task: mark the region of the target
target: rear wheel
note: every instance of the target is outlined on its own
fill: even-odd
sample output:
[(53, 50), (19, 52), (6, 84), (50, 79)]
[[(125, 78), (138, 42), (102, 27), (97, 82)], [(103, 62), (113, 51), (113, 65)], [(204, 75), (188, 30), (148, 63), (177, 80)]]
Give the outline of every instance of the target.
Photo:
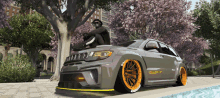
[(140, 89), (142, 80), (142, 70), (141, 66), (137, 60), (134, 60), (128, 59), (126, 60), (122, 63), (120, 68), (119, 71), (116, 81), (114, 88), (117, 91), (123, 93), (132, 93), (138, 91)]
[(180, 74), (178, 78), (176, 83), (177, 83), (178, 86), (185, 86), (187, 83), (187, 73), (185, 68), (183, 67), (181, 67), (180, 70)]

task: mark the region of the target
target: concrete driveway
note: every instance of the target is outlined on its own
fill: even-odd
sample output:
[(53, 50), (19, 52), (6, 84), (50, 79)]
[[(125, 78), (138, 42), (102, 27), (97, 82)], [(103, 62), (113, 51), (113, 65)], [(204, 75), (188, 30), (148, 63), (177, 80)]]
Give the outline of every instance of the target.
[(188, 77), (188, 81), (186, 86), (179, 86), (175, 87), (171, 86), (167, 86), (147, 87), (141, 88), (138, 92), (131, 94), (121, 94), (115, 91), (101, 92), (86, 92), (59, 90), (56, 91), (55, 87), (57, 86), (58, 82), (50, 82), (49, 79), (35, 79), (36, 82), (16, 83), (0, 83), (0, 98), (104, 98), (130, 98), (132, 94), (132, 98), (156, 98), (169, 95), (178, 93), (188, 91), (195, 89), (213, 86), (218, 85), (220, 85), (220, 76), (215, 77), (217, 78), (213, 78), (210, 76), (205, 76), (197, 77), (199, 76), (195, 76), (193, 77)]

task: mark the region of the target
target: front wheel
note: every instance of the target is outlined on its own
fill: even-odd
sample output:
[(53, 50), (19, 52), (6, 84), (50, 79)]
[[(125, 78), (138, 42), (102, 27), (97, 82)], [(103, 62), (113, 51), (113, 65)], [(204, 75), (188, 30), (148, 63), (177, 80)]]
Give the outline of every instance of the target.
[(137, 60), (134, 60), (128, 59), (126, 60), (122, 63), (120, 68), (118, 74), (114, 88), (117, 91), (123, 93), (133, 93), (139, 90), (141, 86), (142, 78), (142, 70), (141, 66)]
[(187, 73), (185, 68), (183, 67), (181, 67), (180, 70), (180, 74), (178, 78), (176, 83), (177, 83), (178, 86), (185, 86), (187, 83)]

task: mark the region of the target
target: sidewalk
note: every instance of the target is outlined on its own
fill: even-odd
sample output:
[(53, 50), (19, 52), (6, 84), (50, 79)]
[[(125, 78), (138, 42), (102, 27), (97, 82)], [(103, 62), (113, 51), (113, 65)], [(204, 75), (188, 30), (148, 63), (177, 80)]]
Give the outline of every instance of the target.
[(58, 82), (50, 82), (49, 79), (35, 79), (34, 82), (30, 82), (14, 83), (0, 83), (0, 98), (67, 98), (65, 97), (54, 95), (55, 89), (56, 85), (57, 87)]
[[(134, 98), (159, 98), (165, 96), (179, 93), (192, 90), (201, 88), (214, 86), (219, 85), (220, 85), (220, 77), (219, 77), (220, 75), (218, 75), (214, 78), (212, 78), (212, 75), (206, 75), (204, 76), (188, 76), (188, 78), (187, 85), (185, 86), (170, 87), (166, 88), (159, 89), (146, 91), (141, 92), (137, 92), (133, 94), (132, 95)], [(126, 94), (122, 95), (106, 97), (104, 98), (120, 98), (124, 97), (125, 98), (131, 96), (131, 95), (132, 94)]]
[(35, 79), (35, 82), (12, 83), (0, 83), (0, 98), (104, 98), (123, 98), (128, 97), (128, 98), (132, 96), (134, 98), (156, 98), (169, 95), (178, 93), (188, 91), (195, 89), (213, 86), (218, 85), (220, 85), (220, 75), (216, 76), (216, 78), (212, 78), (211, 74), (210, 76), (200, 76), (202, 77), (194, 76), (190, 76), (188, 77), (188, 81), (186, 86), (180, 86), (174, 87), (170, 86), (160, 87), (147, 87), (143, 88), (138, 92), (131, 94), (122, 94), (115, 92), (117, 91), (109, 92), (82, 92), (66, 91), (68, 95), (63, 94), (65, 95), (56, 94), (56, 90), (55, 87), (57, 86), (58, 82), (52, 82), (48, 80), (50, 79)]

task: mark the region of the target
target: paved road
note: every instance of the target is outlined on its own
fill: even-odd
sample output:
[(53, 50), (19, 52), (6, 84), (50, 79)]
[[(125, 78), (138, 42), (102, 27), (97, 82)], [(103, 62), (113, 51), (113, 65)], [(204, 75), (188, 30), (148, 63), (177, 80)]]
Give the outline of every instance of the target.
[[(131, 94), (122, 94), (115, 92), (117, 91), (105, 92), (86, 92), (68, 91), (62, 92), (62, 90), (57, 94), (58, 90), (56, 93), (55, 87), (57, 86), (58, 82), (51, 82), (47, 79), (35, 79), (36, 82), (16, 83), (0, 83), (0, 98), (103, 98), (101, 97), (110, 98), (130, 98)], [(186, 86), (175, 87), (169, 86), (149, 87), (142, 88), (137, 92), (133, 94), (132, 93), (132, 98), (156, 98), (169, 95), (178, 93), (188, 91), (195, 89), (213, 86), (218, 85), (220, 85), (220, 77), (217, 77), (213, 79), (212, 77), (188, 77), (188, 81)]]

